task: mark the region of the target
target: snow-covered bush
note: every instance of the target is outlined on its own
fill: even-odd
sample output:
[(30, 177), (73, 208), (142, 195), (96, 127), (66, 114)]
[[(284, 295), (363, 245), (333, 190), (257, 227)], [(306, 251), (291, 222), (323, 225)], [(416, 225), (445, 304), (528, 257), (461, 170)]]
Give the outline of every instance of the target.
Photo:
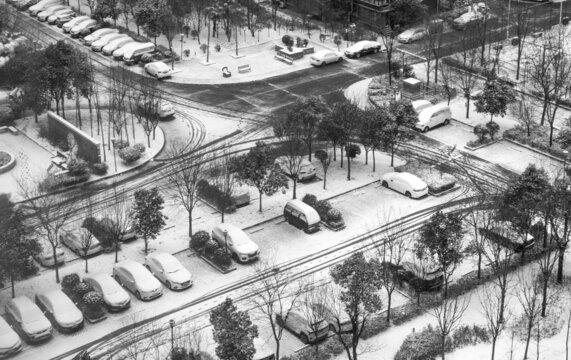
[(317, 198), (315, 195), (311, 194), (307, 193), (309, 194), (305, 194), (301, 201), (312, 207), (316, 207), (315, 206), (317, 202)]

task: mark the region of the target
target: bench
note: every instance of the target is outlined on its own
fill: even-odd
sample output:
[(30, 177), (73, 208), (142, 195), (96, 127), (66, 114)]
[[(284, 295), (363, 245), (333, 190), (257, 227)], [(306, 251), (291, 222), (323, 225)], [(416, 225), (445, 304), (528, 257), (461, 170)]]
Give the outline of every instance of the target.
[(290, 65), (294, 64), (293, 63), (293, 59), (290, 59), (279, 55), (275, 55), (274, 57), (275, 59), (286, 63)]
[(15, 127), (11, 126), (9, 126), (8, 129), (10, 132), (11, 133), (14, 135), (18, 135), (19, 131)]
[(241, 73), (246, 73), (251, 71), (250, 65), (241, 65), (239, 66), (238, 67), (238, 72)]

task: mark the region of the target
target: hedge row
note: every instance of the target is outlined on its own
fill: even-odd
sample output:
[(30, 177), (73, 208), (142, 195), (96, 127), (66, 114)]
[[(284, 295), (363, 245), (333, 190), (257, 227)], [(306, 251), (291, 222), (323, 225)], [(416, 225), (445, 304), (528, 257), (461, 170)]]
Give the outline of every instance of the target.
[(548, 129), (538, 126), (534, 127), (531, 132), (531, 136), (527, 136), (527, 129), (520, 125), (518, 125), (510, 129), (505, 130), (503, 134), (504, 138), (510, 139), (547, 153), (560, 158), (565, 158), (566, 156), (562, 149), (556, 141), (556, 135), (554, 138), (553, 146), (549, 147), (549, 136)]
[(235, 212), (237, 207), (235, 199), (232, 198), (231, 194), (226, 193), (222, 192), (219, 188), (214, 185), (210, 185), (207, 180), (203, 179), (197, 183), (197, 190), (198, 196), (202, 198), (208, 202), (213, 205), (220, 211), (224, 208), (225, 213), (231, 213)]
[(191, 238), (190, 245), (192, 249), (203, 256), (212, 261), (217, 265), (222, 268), (227, 268), (232, 265), (232, 261), (230, 253), (228, 253), (226, 249), (218, 244), (219, 243), (211, 239), (209, 233), (205, 231), (201, 230), (192, 235)]
[(105, 313), (103, 307), (103, 299), (100, 293), (96, 292), (91, 285), (82, 281), (77, 273), (73, 273), (63, 277), (62, 282), (62, 289), (79, 308), (88, 319), (99, 319), (105, 316)]

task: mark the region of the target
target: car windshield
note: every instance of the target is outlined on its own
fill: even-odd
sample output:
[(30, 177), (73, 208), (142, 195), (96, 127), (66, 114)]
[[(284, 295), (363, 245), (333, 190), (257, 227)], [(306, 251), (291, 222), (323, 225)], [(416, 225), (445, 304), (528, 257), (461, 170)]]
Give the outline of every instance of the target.
[(165, 270), (165, 272), (170, 274), (175, 273), (181, 270), (182, 268), (181, 264), (175, 259), (169, 257), (165, 257), (161, 262)]

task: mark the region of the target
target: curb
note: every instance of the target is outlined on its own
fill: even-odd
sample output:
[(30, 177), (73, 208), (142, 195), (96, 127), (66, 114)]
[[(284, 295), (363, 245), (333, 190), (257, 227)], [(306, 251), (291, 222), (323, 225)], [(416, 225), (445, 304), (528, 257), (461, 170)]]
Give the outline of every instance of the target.
[(508, 138), (504, 138), (501, 140), (505, 140), (515, 145), (523, 147), (529, 150), (539, 154), (543, 155), (552, 159), (560, 162), (564, 162), (566, 160), (550, 154), (524, 144), (514, 140)]

